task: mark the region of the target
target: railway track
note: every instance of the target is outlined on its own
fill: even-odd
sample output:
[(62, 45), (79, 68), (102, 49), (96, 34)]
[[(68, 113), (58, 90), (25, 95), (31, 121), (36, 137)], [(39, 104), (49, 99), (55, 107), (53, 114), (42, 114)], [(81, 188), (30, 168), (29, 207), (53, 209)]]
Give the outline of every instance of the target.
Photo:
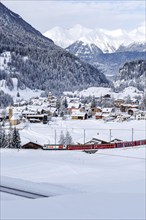
[(14, 195), (19, 196), (25, 198), (32, 199), (43, 198), (48, 197), (50, 196), (43, 195), (39, 193), (30, 192), (25, 190), (18, 189), (5, 186), (0, 185), (0, 192), (4, 192), (5, 193)]

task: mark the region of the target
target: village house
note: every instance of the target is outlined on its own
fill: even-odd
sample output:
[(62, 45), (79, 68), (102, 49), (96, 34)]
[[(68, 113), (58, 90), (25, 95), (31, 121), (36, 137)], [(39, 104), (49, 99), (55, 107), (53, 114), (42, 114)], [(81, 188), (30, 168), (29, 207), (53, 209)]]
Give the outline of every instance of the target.
[(97, 119), (102, 119), (103, 118), (102, 113), (103, 112), (96, 112), (95, 117), (95, 119), (99, 120)]
[(102, 111), (102, 117), (104, 118), (110, 116), (113, 112), (114, 114), (114, 108), (103, 108)]
[(130, 118), (131, 116), (126, 113), (122, 113), (118, 115), (117, 114), (116, 120), (117, 122), (121, 122), (130, 120)]
[(88, 116), (86, 112), (82, 112), (79, 110), (73, 110), (71, 115), (71, 119), (76, 120), (84, 120), (88, 118)]
[(28, 120), (32, 123), (39, 123), (40, 122), (47, 123), (48, 119), (48, 118), (47, 114), (34, 114), (32, 115), (33, 114), (29, 115), (26, 116), (27, 120)]
[(79, 102), (69, 102), (68, 105), (67, 110), (70, 115), (74, 110), (79, 110), (80, 104)]
[(138, 105), (124, 104), (123, 103), (120, 107), (121, 112), (127, 112), (129, 108), (130, 109), (134, 108), (138, 109)]
[(123, 99), (116, 99), (114, 103), (115, 107), (120, 108), (120, 106), (124, 104), (125, 102), (125, 100)]
[[(93, 137), (93, 138), (84, 143), (85, 145), (96, 144), (107, 144), (121, 142), (122, 140), (112, 136), (111, 134), (111, 137), (109, 133), (109, 135), (97, 134), (97, 137)], [(78, 144), (84, 144), (79, 142), (78, 142)]]
[(102, 111), (101, 107), (93, 107), (92, 109), (91, 107), (92, 115), (96, 115), (96, 113), (101, 113)]

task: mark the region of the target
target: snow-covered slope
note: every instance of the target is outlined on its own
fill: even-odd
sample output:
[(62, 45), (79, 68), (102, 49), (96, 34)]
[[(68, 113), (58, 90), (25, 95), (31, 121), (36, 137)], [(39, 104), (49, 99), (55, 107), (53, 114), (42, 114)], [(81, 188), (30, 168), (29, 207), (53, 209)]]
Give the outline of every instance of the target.
[(76, 152), (61, 151), (21, 150), (19, 152), (15, 150), (2, 149), (0, 153), (1, 159), (1, 178), (3, 182), (9, 184), (8, 186), (14, 186), (18, 188), (28, 190), (34, 192), (40, 192), (46, 195), (50, 194), (50, 198), (38, 199), (23, 199), (20, 197), (16, 199), (3, 197), (1, 199), (1, 219), (6, 220), (10, 219), (21, 220), (25, 219), (34, 220), (65, 219), (63, 220), (95, 219), (93, 220), (113, 219), (132, 220), (145, 219), (145, 156), (146, 151), (145, 147), (134, 147), (136, 148), (119, 149), (99, 150), (95, 155), (90, 155), (80, 151)]
[[(43, 91), (41, 90), (36, 90), (38, 89), (33, 90), (26, 87), (24, 90), (18, 89), (18, 79), (16, 78), (11, 78), (12, 80), (13, 85), (13, 89), (11, 90), (7, 84), (6, 80), (0, 80), (0, 90), (2, 90), (5, 94), (9, 94), (13, 99), (15, 103), (16, 101), (17, 100), (29, 100), (31, 96), (32, 97), (35, 97), (40, 96)], [(18, 94), (19, 92), (19, 96), (18, 98)]]
[(100, 97), (108, 94), (112, 97), (116, 99), (121, 98), (121, 99), (125, 99), (128, 96), (130, 96), (132, 100), (135, 96), (139, 96), (138, 95), (142, 97), (144, 92), (139, 90), (135, 87), (130, 86), (126, 88), (125, 89), (118, 93), (114, 92), (113, 91), (111, 88), (95, 87), (91, 87), (87, 89), (80, 91), (75, 91), (74, 93), (72, 92), (64, 92), (65, 95), (74, 95), (72, 96), (76, 95), (77, 97), (81, 97), (81, 96), (85, 97), (94, 96), (97, 98), (101, 98)]
[(84, 27), (80, 25), (76, 25), (70, 29), (64, 29), (60, 27), (56, 27), (44, 33), (44, 36), (51, 38), (56, 44), (64, 48), (68, 47), (69, 46), (76, 41), (81, 41), (87, 44), (94, 44), (98, 47), (105, 53), (109, 53), (114, 52), (122, 45), (126, 46), (132, 44), (130, 43), (134, 43), (145, 42), (145, 29), (144, 25), (128, 32), (124, 30), (118, 29), (114, 30), (96, 29), (89, 29)]

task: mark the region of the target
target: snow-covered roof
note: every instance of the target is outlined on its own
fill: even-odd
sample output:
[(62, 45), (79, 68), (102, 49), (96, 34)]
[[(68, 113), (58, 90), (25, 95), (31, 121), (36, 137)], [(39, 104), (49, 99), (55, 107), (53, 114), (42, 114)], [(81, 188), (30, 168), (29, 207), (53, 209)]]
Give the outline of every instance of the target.
[(136, 108), (129, 108), (128, 111), (130, 110), (134, 112), (140, 111)]
[(127, 104), (122, 104), (122, 106), (126, 107), (137, 108), (138, 106), (139, 105)]
[(95, 116), (102, 116), (102, 112), (97, 112), (96, 111)]
[(71, 107), (78, 108), (80, 103), (78, 102), (79, 103), (74, 102), (70, 102), (69, 104), (68, 102), (68, 108), (73, 108)]
[(109, 113), (114, 109), (112, 108), (103, 108), (102, 111), (104, 113)]
[(79, 110), (73, 110), (71, 116), (77, 116), (84, 117), (86, 113), (87, 112), (82, 112)]

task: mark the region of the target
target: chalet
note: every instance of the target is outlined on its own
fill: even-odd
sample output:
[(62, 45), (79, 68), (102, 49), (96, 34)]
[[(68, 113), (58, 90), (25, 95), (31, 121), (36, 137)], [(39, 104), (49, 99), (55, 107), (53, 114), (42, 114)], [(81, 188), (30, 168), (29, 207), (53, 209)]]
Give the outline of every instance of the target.
[(34, 123), (37, 122), (39, 123), (40, 122), (48, 121), (48, 117), (47, 114), (32, 114), (25, 116), (24, 114), (24, 118), (25, 117), (31, 122), (33, 123), (34, 121)]
[(112, 108), (103, 108), (102, 111), (103, 114), (109, 114), (114, 112), (114, 109)]
[(126, 114), (119, 114), (116, 119), (117, 122), (121, 122), (130, 120), (130, 118), (131, 116), (125, 113)]
[(73, 102), (75, 103), (72, 102), (68, 103), (68, 105), (67, 110), (70, 115), (74, 110), (79, 110), (79, 105), (81, 104), (77, 103)]
[(114, 109), (112, 108), (103, 108), (102, 111), (102, 116), (103, 118), (108, 116), (112, 114), (114, 111)]
[(96, 112), (95, 117), (95, 119), (99, 120), (97, 119), (102, 119), (103, 118), (102, 113), (103, 112)]
[(74, 110), (76, 111), (73, 111), (71, 115), (71, 119), (78, 120), (84, 120), (88, 118), (88, 116), (86, 112), (81, 112), (78, 110)]
[(37, 143), (31, 142), (30, 140), (30, 142), (23, 144), (21, 148), (24, 149), (42, 149), (43, 146)]
[(110, 137), (110, 135), (104, 135), (100, 134), (102, 135), (98, 135), (98, 137), (95, 137), (85, 143), (86, 145), (95, 144), (104, 144), (115, 143), (123, 141), (117, 138), (113, 138), (113, 136)]
[(93, 107), (95, 108), (91, 108), (92, 114), (92, 115), (96, 115), (96, 113), (102, 112), (102, 109), (99, 107)]
[(123, 103), (120, 107), (121, 112), (127, 112), (129, 110), (127, 109), (137, 108), (138, 110), (138, 105), (124, 104)]
[(121, 105), (125, 103), (125, 100), (123, 99), (117, 99), (117, 101), (116, 99), (114, 103), (115, 107), (120, 108)]
[(106, 122), (112, 121), (115, 120), (116, 116), (117, 115), (110, 115), (105, 117), (102, 119)]
[(113, 139), (109, 142), (111, 143), (115, 143), (122, 142), (122, 140), (117, 138)]
[(86, 145), (95, 144), (108, 144), (110, 142), (109, 139), (105, 138), (101, 139), (102, 138), (92, 138), (91, 140), (85, 143)]

